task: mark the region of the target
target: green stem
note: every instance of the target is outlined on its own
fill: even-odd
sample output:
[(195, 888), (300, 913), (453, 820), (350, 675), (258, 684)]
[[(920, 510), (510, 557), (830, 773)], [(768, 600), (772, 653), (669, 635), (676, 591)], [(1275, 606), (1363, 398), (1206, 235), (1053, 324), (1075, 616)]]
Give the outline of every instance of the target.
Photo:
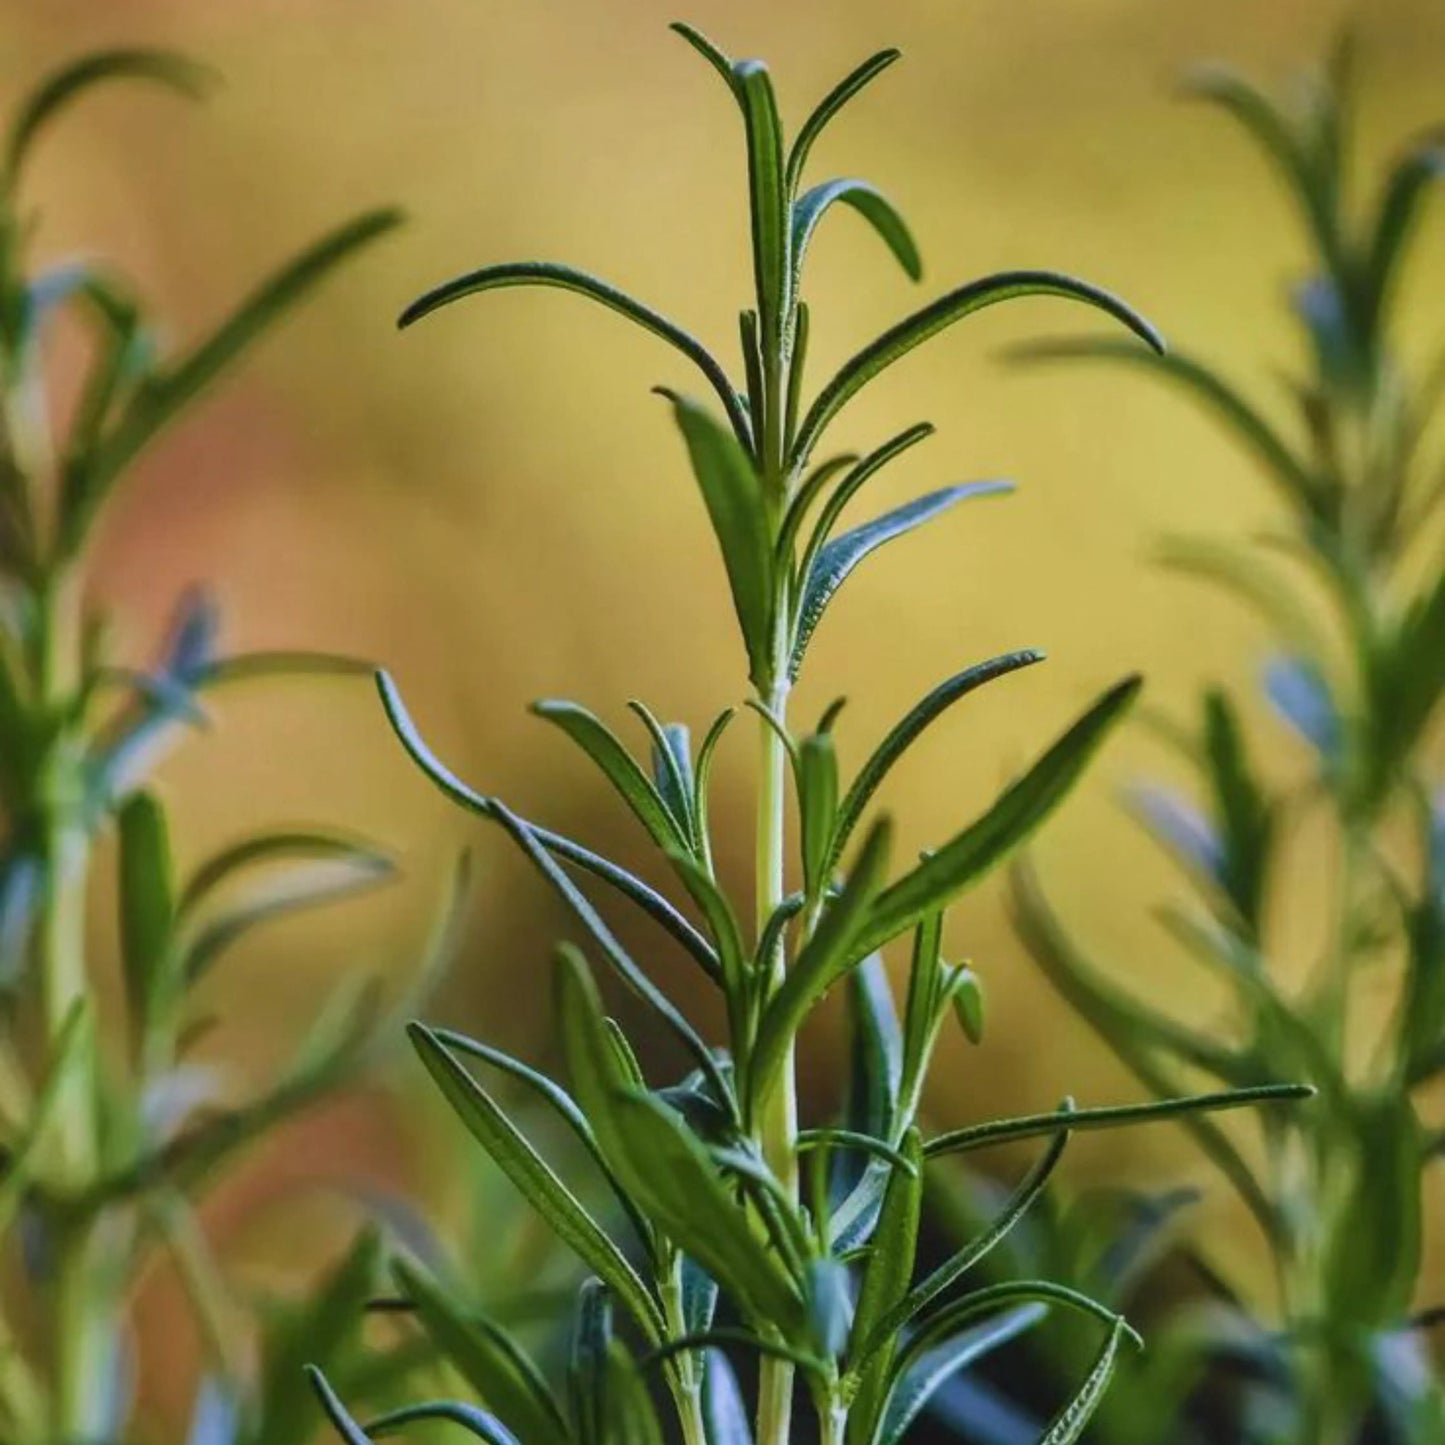
[[(786, 758), (782, 740), (766, 720), (760, 719), (759, 783), (756, 860), (756, 908), (759, 931), (784, 897)], [(791, 1198), (798, 1197), (796, 1080), (793, 1053), (790, 1043), (778, 1086), (774, 1089), (757, 1124), (763, 1157)], [(760, 1365), (756, 1445), (789, 1445), (794, 1370), (789, 1362), (769, 1356)], [(775, 687), (767, 704), (780, 726), (784, 721), (788, 690), (784, 682)], [(786, 972), (785, 949), (780, 945), (770, 967), (769, 992), (780, 985)]]

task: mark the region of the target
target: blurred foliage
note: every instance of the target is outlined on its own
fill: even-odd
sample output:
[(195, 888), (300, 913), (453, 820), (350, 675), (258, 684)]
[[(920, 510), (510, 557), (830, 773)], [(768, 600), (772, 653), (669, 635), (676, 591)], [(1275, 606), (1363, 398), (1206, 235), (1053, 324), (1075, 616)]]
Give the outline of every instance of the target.
[[(1065, 929), (1032, 873), (1018, 874), (1016, 897), (1023, 936), (1051, 980), (1146, 1085), (1164, 1097), (1202, 1075), (1235, 1087), (1305, 1076), (1321, 1091), (1317, 1107), (1264, 1115), (1264, 1155), (1250, 1158), (1228, 1132), (1201, 1118), (1186, 1125), (1246, 1205), (1272, 1253), (1283, 1333), (1263, 1322), (1259, 1290), (1239, 1286), (1221, 1352), (1247, 1352), (1256, 1381), (1240, 1394), (1229, 1438), (1265, 1442), (1437, 1441), (1445, 1427), (1445, 1388), (1430, 1367), (1426, 1335), (1436, 1315), (1412, 1316), (1424, 1244), (1424, 1192), (1445, 1144), (1429, 1095), (1445, 1068), (1445, 815), (1430, 738), (1445, 687), (1445, 575), (1440, 524), (1445, 472), (1439, 433), (1445, 353), (1420, 368), (1396, 347), (1394, 317), (1409, 303), (1401, 278), (1425, 204), (1445, 176), (1445, 131), (1427, 131), (1361, 183), (1354, 178), (1355, 47), (1347, 38), (1328, 67), (1280, 104), (1229, 69), (1197, 72), (1191, 88), (1238, 123), (1272, 164), (1304, 221), (1316, 268), (1292, 293), (1309, 365), (1283, 378), (1284, 406), (1259, 402), (1186, 350), (1142, 364), (1213, 412), (1284, 502), (1289, 526), (1241, 544), (1190, 538), (1169, 543), (1167, 561), (1217, 584), (1263, 614), (1275, 651), (1264, 671), (1264, 694), (1308, 760), (1302, 776), (1273, 777), (1259, 762), (1248, 717), (1254, 701), (1214, 687), (1200, 699), (1196, 721), (1171, 734), (1200, 777), (1197, 802), (1160, 787), (1136, 791), (1135, 810), (1196, 886), (1193, 902), (1161, 910), (1162, 923), (1193, 961), (1226, 984), (1231, 1003), (1220, 1020), (1181, 1019), (1114, 983)], [(1315, 919), (1317, 891), (1292, 888), (1288, 860), (1302, 829), (1330, 831), (1329, 916)], [(1308, 918), (1315, 959), (1299, 986), (1278, 961), (1291, 916)], [(1034, 350), (1046, 359), (1093, 358), (1135, 365), (1135, 354), (1104, 343), (1064, 343)]]

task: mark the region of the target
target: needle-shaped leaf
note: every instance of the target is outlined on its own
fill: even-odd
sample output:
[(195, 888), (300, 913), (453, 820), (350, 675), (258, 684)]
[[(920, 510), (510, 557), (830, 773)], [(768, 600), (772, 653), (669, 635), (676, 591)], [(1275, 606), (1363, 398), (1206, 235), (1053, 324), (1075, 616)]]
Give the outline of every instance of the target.
[(819, 898), (829, 882), (829, 866), (835, 854), (833, 842), (839, 791), (837, 755), (831, 737), (821, 730), (801, 740), (797, 754), (797, 786), (799, 802), (801, 847), (804, 875), (804, 892), (808, 898)]
[(668, 1025), (723, 1098), (730, 1097), (727, 1085), (711, 1052), (691, 1024), (632, 959), (589, 901), (554, 860), (530, 827), (503, 805), (493, 800), (494, 815), (537, 869), (569, 906), (618, 976)]
[(810, 639), (832, 597), (855, 568), (877, 548), (920, 527), (959, 502), (969, 498), (1004, 494), (1012, 490), (1012, 484), (1004, 481), (981, 481), (940, 489), (905, 504), (826, 543), (816, 555), (806, 577), (799, 603), (789, 670), (789, 678), (796, 678)]
[(139, 1038), (176, 1001), (177, 980), (173, 967), (175, 953), (172, 944), (176, 907), (173, 861), (165, 812), (157, 799), (150, 793), (137, 793), (122, 809), (118, 817), (120, 930), (121, 954), (132, 1027)]
[[(720, 976), (720, 964), (713, 949), (692, 924), (666, 899), (625, 869), (564, 836), (528, 822), (532, 834), (546, 850), (606, 883), (653, 918), (715, 979)], [(447, 797), (469, 811), (494, 822), (498, 820), (495, 802), (468, 786), (441, 761), (424, 740), (406, 708), (394, 680), (383, 671), (374, 675), (388, 721), (405, 750), (426, 776)], [(698, 762), (699, 790), (705, 785), (705, 765), (712, 753), (706, 741)], [(722, 728), (716, 725), (710, 740), (714, 746)]]
[(772, 545), (767, 522), (767, 508), (762, 481), (745, 449), (703, 409), (683, 397), (673, 397), (674, 412), (724, 560), (735, 609), (747, 651), (751, 678), (760, 689), (770, 688), (772, 665), (772, 626), (775, 585)]
[[(743, 111), (747, 140), (754, 273), (760, 321), (760, 337), (765, 359), (782, 355), (784, 322), (789, 312), (790, 286), (788, 200), (784, 187), (784, 160), (781, 125), (771, 79), (765, 66), (759, 61), (744, 61), (733, 64), (735, 89)], [(769, 425), (782, 419), (766, 418)]]
[(957, 1129), (928, 1140), (924, 1150), (928, 1157), (989, 1147), (1000, 1143), (1055, 1134), (1063, 1127), (1070, 1131), (1087, 1131), (1168, 1120), (1197, 1114), (1309, 1099), (1316, 1093), (1311, 1086), (1296, 1084), (1270, 1084), (1127, 1105), (1063, 1110), (994, 1121)]
[(458, 1371), (485, 1404), (517, 1438), (521, 1445), (553, 1445), (567, 1434), (567, 1426), (557, 1402), (532, 1361), (505, 1329), (483, 1314), (459, 1308), (444, 1288), (405, 1258), (398, 1258), (391, 1267), (403, 1296), (413, 1304), (418, 1319), (442, 1356)]
[(866, 1427), (879, 1417), (887, 1392), (889, 1369), (898, 1340), (895, 1334), (874, 1344), (879, 1322), (889, 1316), (907, 1293), (914, 1270), (923, 1194), (922, 1145), (917, 1129), (909, 1129), (902, 1150), (912, 1166), (911, 1172), (895, 1168), (889, 1180), (876, 1230), (870, 1244), (850, 1336), (847, 1365), (849, 1374), (858, 1378), (854, 1406)]
[(841, 892), (825, 907), (816, 928), (763, 1013), (751, 1063), (751, 1081), (754, 1092), (749, 1105), (754, 1116), (770, 1096), (790, 1044), (810, 1010), (845, 972), (871, 950), (858, 946), (859, 935), (868, 925), (871, 907), (886, 874), (892, 831), (887, 818), (876, 823), (866, 838)]
[(1364, 271), (1371, 289), (1371, 299), (1378, 319), (1399, 270), (1418, 219), (1421, 206), (1431, 187), (1445, 178), (1445, 132), (1430, 136), (1411, 148), (1389, 172), (1379, 204)]
[(1039, 1445), (1071, 1445), (1080, 1438), (1102, 1399), (1115, 1370), (1119, 1350), (1129, 1328), (1121, 1315), (1115, 1322), (1093, 1367), (1073, 1399), (1058, 1414), (1041, 1440)]
[(915, 242), (902, 216), (882, 192), (867, 182), (851, 178), (838, 178), (815, 185), (792, 204), (792, 243), (793, 293), (799, 293), (806, 253), (815, 230), (830, 207), (838, 203), (847, 205), (868, 222), (887, 246), (911, 280), (918, 281), (922, 275), (922, 262)]
[(993, 1319), (964, 1330), (922, 1358), (897, 1383), (889, 1397), (887, 1412), (875, 1437), (877, 1445), (899, 1445), (914, 1421), (936, 1394), (953, 1376), (1031, 1329), (1047, 1315), (1047, 1307), (1039, 1302), (1003, 1312)]
[(734, 62), (698, 29), (684, 22), (674, 22), (668, 27), (681, 37), (708, 62), (725, 82), (732, 93), (736, 94), (737, 82), (734, 72)]
[(372, 1445), (371, 1437), (365, 1433), (348, 1412), (320, 1369), (314, 1365), (307, 1364), (305, 1368), (305, 1374), (329, 1422), (346, 1445)]
[(900, 50), (889, 48), (872, 55), (841, 80), (823, 99), (808, 117), (799, 131), (788, 157), (786, 173), (788, 195), (795, 194), (812, 147), (828, 124), (846, 104), (874, 79), (902, 56)]
[(736, 437), (743, 446), (751, 446), (752, 426), (723, 367), (700, 342), (674, 323), (605, 281), (570, 266), (544, 262), (520, 262), (489, 266), (466, 274), (427, 292), (404, 310), (397, 325), (406, 327), (458, 299), (487, 291), (514, 286), (550, 286), (584, 295), (623, 315), (670, 344), (691, 360), (707, 379), (722, 403)]
[(1138, 695), (1140, 679), (1130, 678), (1110, 689), (968, 828), (938, 849), (875, 900), (861, 941), (864, 952), (873, 951), (952, 899), (1017, 848), (1066, 796), (1096, 751)]
[(101, 84), (117, 80), (133, 80), (153, 84), (190, 100), (204, 99), (213, 88), (217, 77), (211, 69), (177, 52), (162, 49), (130, 48), (95, 52), (70, 63), (51, 75), (31, 94), (12, 123), (6, 142), (2, 187), (12, 192), (40, 133), (74, 101)]
[(792, 459), (795, 465), (809, 456), (826, 428), (852, 397), (889, 366), (938, 333), (966, 317), (1000, 302), (1031, 296), (1055, 296), (1084, 303), (1110, 315), (1156, 350), (1163, 351), (1163, 341), (1153, 327), (1118, 297), (1091, 284), (1056, 272), (1018, 270), (985, 277), (957, 288), (895, 325), (845, 364), (814, 401), (800, 427)]
[(340, 265), (371, 242), (397, 227), (402, 217), (397, 210), (370, 211), (334, 229), (268, 278), (202, 341), (162, 368), (150, 385), (142, 389), (88, 461), (67, 473), (64, 515), (64, 543), (72, 551), (86, 535), (91, 518), (117, 475), (220, 374)]
[(655, 1298), (614, 1243), (487, 1093), (467, 1072), (431, 1030), (413, 1023), (407, 1031), (426, 1068), (468, 1129), (496, 1163), (558, 1235), (598, 1277), (607, 1283), (647, 1338), (656, 1343), (666, 1330)]
[(368, 1421), (360, 1435), (362, 1441), (400, 1433), (403, 1427), (413, 1424), (434, 1422), (458, 1425), (485, 1445), (521, 1445), (516, 1436), (493, 1414), (465, 1402), (448, 1400), (437, 1400), (403, 1406)]
[(584, 750), (604, 774), (659, 847), (682, 850), (688, 846), (685, 817), (680, 819), (672, 814), (652, 779), (610, 729), (589, 710), (572, 702), (560, 700), (542, 700), (533, 704), (532, 711), (539, 717), (557, 726)]
[(886, 776), (923, 731), (957, 701), (988, 682), (1043, 660), (1044, 654), (1036, 649), (1026, 649), (998, 656), (965, 669), (945, 680), (924, 697), (895, 725), (862, 766), (840, 804), (834, 847), (835, 855), (845, 847), (867, 806)]

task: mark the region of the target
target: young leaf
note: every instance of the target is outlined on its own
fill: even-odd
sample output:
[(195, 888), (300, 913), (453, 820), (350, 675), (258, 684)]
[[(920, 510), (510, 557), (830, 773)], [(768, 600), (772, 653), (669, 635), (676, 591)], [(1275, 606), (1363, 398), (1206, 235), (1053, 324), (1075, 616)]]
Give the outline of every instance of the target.
[(1134, 676), (1110, 689), (1019, 779), (979, 819), (886, 890), (874, 902), (862, 941), (864, 951), (869, 953), (906, 930), (926, 914), (940, 908), (1019, 845), (1063, 799), (1103, 741), (1137, 696), (1141, 680)]
[(775, 589), (772, 548), (766, 520), (767, 507), (760, 478), (744, 448), (696, 404), (678, 396), (673, 399), (676, 419), (688, 449), (691, 463), (723, 555), (736, 612), (749, 659), (750, 677), (764, 696), (770, 690), (772, 678), (773, 613)]
[(823, 99), (808, 117), (800, 129), (789, 154), (786, 169), (786, 188), (789, 195), (795, 194), (812, 147), (833, 117), (868, 84), (902, 56), (900, 51), (890, 48), (872, 55), (841, 80)]
[(804, 872), (804, 890), (807, 897), (817, 899), (829, 882), (829, 866), (834, 854), (833, 837), (838, 801), (838, 771), (836, 754), (830, 735), (821, 731), (803, 739), (798, 748), (797, 782), (800, 816), (801, 848)]
[(737, 83), (734, 62), (700, 31), (685, 22), (672, 22), (669, 28), (679, 35), (710, 64), (727, 85), (730, 92), (737, 96)]
[(399, 319), (398, 327), (405, 328), (442, 307), (464, 297), (499, 288), (530, 285), (555, 287), (584, 295), (631, 319), (644, 329), (666, 341), (690, 359), (710, 383), (722, 403), (738, 442), (745, 447), (751, 446), (751, 424), (724, 369), (694, 337), (659, 314), (604, 281), (569, 266), (543, 262), (523, 262), (488, 266), (464, 275), (431, 290), (408, 306)]
[(533, 704), (532, 711), (539, 717), (556, 725), (579, 745), (598, 766), (659, 847), (681, 851), (687, 848), (686, 818), (674, 817), (651, 779), (607, 726), (587, 709), (567, 701), (543, 700)]
[(425, 1066), (465, 1125), (554, 1231), (616, 1294), (646, 1338), (656, 1343), (666, 1331), (660, 1310), (652, 1294), (608, 1236), (494, 1102), (432, 1032), (418, 1023), (407, 1030)]
[(874, 550), (922, 525), (966, 498), (1004, 494), (1012, 489), (1010, 482), (986, 481), (954, 486), (938, 490), (905, 504), (824, 544), (819, 550), (806, 577), (798, 606), (794, 639), (789, 664), (789, 679), (796, 679), (808, 643), (828, 603), (851, 572)]
[(1087, 283), (1061, 274), (1043, 271), (1006, 272), (980, 279), (953, 290), (890, 329), (845, 364), (814, 401), (799, 428), (791, 461), (796, 465), (806, 460), (830, 423), (853, 396), (882, 371), (934, 335), (975, 312), (1003, 301), (1034, 295), (1052, 295), (1085, 303), (1109, 314), (1159, 352), (1163, 350), (1162, 339), (1147, 322), (1113, 294)]
[(743, 61), (733, 64), (734, 85), (745, 119), (750, 184), (754, 274), (760, 321), (760, 338), (765, 356), (780, 357), (784, 345), (783, 326), (790, 309), (788, 201), (784, 188), (784, 164), (781, 127), (774, 91), (766, 67), (758, 61)]
[(948, 984), (948, 990), (959, 1024), (970, 1043), (978, 1046), (983, 1040), (985, 1014), (982, 982), (970, 967), (960, 966), (951, 977)]
[(947, 679), (922, 699), (894, 726), (860, 769), (839, 807), (834, 848), (835, 857), (846, 846), (866, 807), (888, 773), (924, 730), (956, 702), (990, 681), (1043, 660), (1044, 654), (1034, 649), (1026, 649), (996, 657), (963, 670)]

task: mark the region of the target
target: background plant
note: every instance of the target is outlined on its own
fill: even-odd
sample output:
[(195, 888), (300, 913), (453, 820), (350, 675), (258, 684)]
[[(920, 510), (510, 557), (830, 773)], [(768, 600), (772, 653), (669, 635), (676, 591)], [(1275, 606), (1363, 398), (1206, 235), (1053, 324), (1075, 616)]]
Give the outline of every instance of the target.
[[(651, 748), (647, 766), (595, 715), (573, 702), (539, 702), (535, 710), (590, 755), (662, 855), (689, 912), (633, 873), (460, 782), (425, 745), (389, 676), (379, 679), (386, 709), (404, 746), (445, 794), (501, 827), (570, 909), (586, 946), (639, 1000), (690, 1071), (661, 1087), (643, 1077), (632, 1042), (605, 1009), (587, 957), (570, 942), (557, 952), (556, 1012), (571, 1087), (456, 1031), (413, 1025), (419, 1055), (472, 1134), (593, 1273), (577, 1299), (565, 1389), (558, 1393), (504, 1329), (399, 1254), (395, 1268), (401, 1294), (482, 1403), (441, 1400), (413, 1405), (361, 1426), (319, 1371), (317, 1392), (342, 1437), (355, 1443), (426, 1420), (452, 1421), (494, 1445), (660, 1441), (666, 1432), (648, 1385), (660, 1377), (677, 1431), (693, 1445), (791, 1441), (794, 1376), (806, 1386), (824, 1442), (897, 1442), (942, 1379), (1034, 1324), (1047, 1306), (1095, 1319), (1102, 1339), (1073, 1396), (1042, 1435), (1052, 1445), (1078, 1437), (1132, 1332), (1119, 1314), (1048, 1280), (1016, 1280), (972, 1291), (955, 1288), (1036, 1199), (1073, 1130), (1301, 1094), (1289, 1084), (1106, 1110), (1058, 1109), (923, 1138), (917, 1116), (934, 1044), (953, 1012), (972, 1037), (983, 1024), (976, 974), (943, 958), (943, 910), (1027, 836), (1056, 806), (1138, 692), (1135, 678), (1110, 689), (968, 826), (889, 882), (890, 823), (871, 807), (883, 777), (925, 730), (972, 690), (1041, 660), (1032, 650), (994, 658), (949, 677), (905, 715), (845, 786), (835, 745), (839, 703), (805, 734), (790, 729), (786, 705), (815, 629), (841, 584), (871, 552), (965, 500), (1001, 490), (997, 482), (949, 486), (845, 531), (841, 515), (870, 478), (933, 430), (916, 423), (865, 455), (814, 456), (839, 413), (878, 374), (944, 328), (994, 303), (1032, 294), (1064, 297), (1099, 309), (1153, 347), (1158, 336), (1120, 300), (1084, 282), (1042, 270), (1000, 274), (953, 289), (882, 334), (805, 402), (809, 314), (800, 294), (807, 247), (826, 212), (843, 203), (869, 223), (911, 277), (922, 269), (906, 223), (875, 187), (853, 178), (802, 185), (811, 146), (839, 109), (898, 58), (892, 50), (873, 56), (834, 87), (785, 148), (770, 76), (760, 62), (732, 62), (692, 28), (675, 27), (718, 75), (741, 111), (746, 136), (756, 305), (740, 316), (744, 384), (739, 388), (699, 340), (630, 296), (573, 267), (535, 261), (486, 267), (429, 292), (402, 316), (406, 326), (463, 297), (518, 284), (558, 287), (603, 303), (667, 342), (694, 364), (712, 393), (708, 407), (663, 388), (717, 538), (742, 639), (759, 746), (755, 876), (750, 910), (716, 869), (709, 820), (709, 769), (735, 712), (720, 715), (694, 750), (688, 729), (631, 704)], [(914, 1278), (925, 1161), (1020, 1137), (1048, 1140), (1037, 1166), (986, 1228), (934, 1271)], [(527, 1084), (581, 1142), (631, 1223), (636, 1249), (625, 1253), (474, 1075), (481, 1065)], [(578, 880), (578, 873), (638, 906), (718, 990), (726, 1047), (713, 1046), (624, 948)], [(797, 1119), (794, 1054), (799, 1031), (835, 984), (848, 990), (856, 1045), (838, 1123), (807, 1127)], [(755, 1428), (749, 1423), (725, 1348), (760, 1357)], [(912, 935), (906, 1001), (897, 1011), (880, 950)], [(790, 783), (800, 820), (794, 840), (785, 831)]]
[[(1190, 903), (1161, 914), (1184, 954), (1224, 983), (1231, 1000), (1225, 1023), (1203, 1029), (1181, 1022), (1113, 983), (1067, 932), (1030, 872), (1017, 876), (1021, 929), (1047, 975), (1148, 1087), (1164, 1096), (1203, 1076), (1238, 1087), (1303, 1076), (1319, 1087), (1321, 1108), (1268, 1114), (1266, 1155), (1255, 1160), (1210, 1119), (1186, 1121), (1255, 1219), (1274, 1261), (1283, 1336), (1263, 1324), (1255, 1291), (1237, 1297), (1257, 1386), (1242, 1393), (1235, 1438), (1275, 1441), (1437, 1440), (1445, 1426), (1445, 1397), (1421, 1335), (1435, 1315), (1412, 1315), (1423, 1233), (1422, 1193), (1445, 1140), (1425, 1104), (1445, 1067), (1445, 833), (1431, 736), (1445, 679), (1445, 580), (1438, 527), (1445, 476), (1434, 424), (1445, 379), (1445, 354), (1419, 365), (1398, 344), (1405, 267), (1423, 204), (1445, 167), (1439, 131), (1414, 139), (1362, 186), (1353, 175), (1354, 48), (1343, 43), (1328, 68), (1280, 104), (1228, 69), (1201, 71), (1192, 88), (1231, 117), (1264, 153), (1303, 221), (1315, 269), (1291, 294), (1305, 355), (1277, 398), (1260, 404), (1187, 352), (1158, 358), (1100, 341), (1039, 347), (1042, 356), (1098, 358), (1136, 365), (1181, 389), (1223, 423), (1278, 499), (1283, 525), (1242, 545), (1194, 538), (1169, 544), (1167, 561), (1225, 586), (1264, 616), (1272, 638), (1263, 691), (1301, 750), (1306, 777), (1271, 777), (1259, 763), (1252, 701), (1213, 686), (1179, 739), (1199, 779), (1197, 803), (1153, 787), (1135, 795), (1136, 809), (1198, 887)], [(1306, 893), (1284, 881), (1298, 839), (1323, 827), (1334, 837), (1327, 888)], [(1300, 937), (1302, 919), (1319, 952), (1301, 988), (1288, 984), (1286, 936)], [(1373, 1003), (1387, 983), (1392, 1004), (1383, 1019)], [(1310, 918), (1318, 897), (1331, 900), (1325, 919)]]
[[(210, 1254), (196, 1208), (217, 1171), (249, 1143), (355, 1073), (385, 1022), (374, 985), (349, 980), (329, 1001), (284, 1073), (253, 1100), (234, 1101), (202, 1043), (210, 1025), (203, 987), (236, 942), (266, 920), (379, 885), (394, 870), (374, 845), (328, 828), (298, 828), (245, 837), (197, 864), (176, 861), (165, 804), (147, 781), (160, 754), (202, 723), (213, 692), (253, 678), (301, 672), (356, 672), (357, 663), (306, 654), (224, 654), (215, 609), (200, 593), (182, 601), (160, 658), (142, 668), (125, 661), (85, 595), (90, 549), (108, 504), (145, 453), (254, 343), (337, 268), (397, 222), (394, 212), (373, 211), (334, 230), (272, 275), (199, 341), (172, 347), (134, 285), (100, 261), (37, 262), (37, 225), (21, 190), (36, 145), (71, 104), (105, 82), (134, 80), (193, 99), (209, 86), (208, 72), (177, 55), (142, 49), (87, 55), (46, 78), (15, 111), (0, 154), (0, 800), (0, 1244), (7, 1284), (0, 1302), (0, 1437), (17, 1445), (100, 1445), (132, 1436), (133, 1342), (126, 1317), (134, 1284), (156, 1256), (169, 1250), (192, 1293), (214, 1380), (197, 1411), (196, 1443), (294, 1441), (309, 1422), (295, 1354), (300, 1341), (341, 1361), (354, 1324), (346, 1306), (328, 1336), (327, 1311), (354, 1298), (370, 1245), (364, 1243), (296, 1317), (265, 1328), (259, 1386), (252, 1378), (248, 1339), (235, 1339), (224, 1272)], [(121, 989), (109, 988), (108, 946), (86, 924), (97, 842), (109, 834), (117, 840)], [(88, 345), (77, 395), (49, 363), (50, 341), (64, 326), (80, 330)]]

